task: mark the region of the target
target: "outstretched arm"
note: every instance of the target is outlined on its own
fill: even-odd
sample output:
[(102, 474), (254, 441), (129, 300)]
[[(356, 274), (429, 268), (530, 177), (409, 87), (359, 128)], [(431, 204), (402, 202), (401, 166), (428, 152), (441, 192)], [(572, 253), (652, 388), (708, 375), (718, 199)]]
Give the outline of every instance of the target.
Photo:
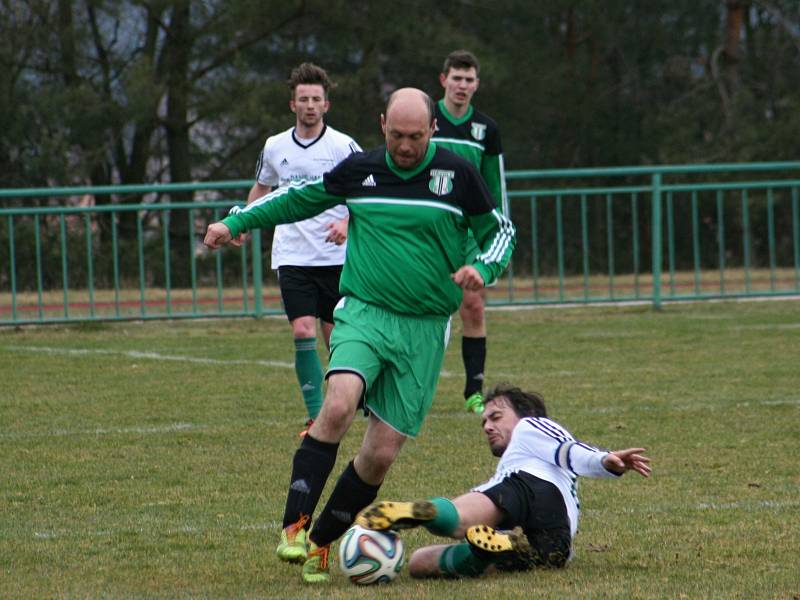
[(603, 466), (610, 471), (621, 475), (629, 470), (633, 470), (645, 477), (649, 476), (652, 470), (649, 464), (651, 459), (641, 454), (646, 450), (643, 448), (632, 448), (628, 449), (609, 452), (603, 459)]
[(278, 224), (295, 222), (311, 217), (345, 201), (344, 197), (329, 193), (321, 180), (310, 182), (299, 182), (277, 190), (248, 204), (243, 210), (232, 211), (222, 222), (228, 227), (233, 237), (238, 237), (242, 233), (257, 228), (271, 227)]

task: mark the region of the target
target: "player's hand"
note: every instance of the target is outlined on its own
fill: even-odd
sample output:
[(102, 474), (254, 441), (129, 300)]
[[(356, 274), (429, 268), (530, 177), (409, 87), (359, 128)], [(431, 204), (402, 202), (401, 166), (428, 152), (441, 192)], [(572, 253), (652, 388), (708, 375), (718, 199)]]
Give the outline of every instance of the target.
[(485, 282), (479, 272), (472, 266), (467, 265), (462, 267), (451, 276), (452, 280), (464, 290), (473, 291), (477, 291), (481, 289), (485, 286)]
[(649, 476), (652, 470), (649, 464), (651, 459), (641, 454), (646, 450), (643, 448), (632, 448), (611, 452), (603, 458), (603, 466), (610, 471), (618, 474), (622, 474), (629, 470), (633, 470), (645, 477)]
[(212, 249), (217, 249), (230, 242), (232, 238), (231, 233), (229, 228), (221, 222), (209, 224), (205, 237), (204, 244)]
[(341, 220), (328, 223), (324, 228), (328, 230), (328, 234), (325, 241), (338, 245), (342, 245), (347, 240), (348, 226), (348, 219), (341, 219)]
[(239, 247), (243, 246), (250, 238), (250, 234), (246, 233), (242, 233), (236, 237), (231, 239), (229, 243), (234, 246)]

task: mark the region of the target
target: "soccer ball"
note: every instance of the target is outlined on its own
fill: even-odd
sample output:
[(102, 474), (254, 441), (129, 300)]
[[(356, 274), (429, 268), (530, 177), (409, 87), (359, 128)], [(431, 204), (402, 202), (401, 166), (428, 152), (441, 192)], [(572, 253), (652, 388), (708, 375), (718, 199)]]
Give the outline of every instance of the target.
[(404, 545), (397, 533), (390, 531), (377, 531), (368, 529), (355, 525), (345, 533), (339, 545), (339, 564), (342, 571), (350, 581), (357, 584), (366, 585), (377, 583), (387, 583), (393, 580), (402, 568), (404, 561)]

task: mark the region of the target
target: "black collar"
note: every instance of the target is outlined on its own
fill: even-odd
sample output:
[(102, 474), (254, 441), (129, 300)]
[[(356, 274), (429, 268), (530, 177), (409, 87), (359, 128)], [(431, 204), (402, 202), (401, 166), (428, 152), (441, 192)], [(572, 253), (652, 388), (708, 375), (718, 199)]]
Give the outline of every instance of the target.
[(292, 128), (292, 138), (295, 143), (302, 148), (306, 149), (318, 142), (325, 134), (327, 130), (327, 125), (323, 123), (323, 128), (318, 137), (309, 143), (308, 144), (304, 144), (299, 141), (296, 135), (296, 128)]

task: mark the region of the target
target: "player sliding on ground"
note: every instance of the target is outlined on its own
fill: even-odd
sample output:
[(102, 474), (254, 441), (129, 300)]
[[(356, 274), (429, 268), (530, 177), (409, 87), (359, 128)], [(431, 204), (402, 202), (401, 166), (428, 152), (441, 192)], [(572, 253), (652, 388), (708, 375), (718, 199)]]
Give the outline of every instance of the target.
[(370, 505), (357, 516), (356, 523), (371, 529), (401, 529), (423, 526), (436, 535), (467, 540), (459, 543), (426, 546), (414, 552), (409, 563), (409, 572), (413, 577), (449, 576), (476, 576), (491, 570), (524, 570), (536, 567), (564, 567), (573, 555), (572, 544), (578, 524), (577, 476), (614, 478), (632, 470), (647, 478), (650, 474), (649, 458), (643, 455), (644, 448), (636, 448), (606, 452), (578, 441), (564, 427), (547, 418), (542, 396), (509, 386), (498, 386), (487, 395), (481, 423), (493, 455), (501, 458), (492, 479), (453, 500), (434, 498), (429, 501), (401, 502), (380, 502)]

